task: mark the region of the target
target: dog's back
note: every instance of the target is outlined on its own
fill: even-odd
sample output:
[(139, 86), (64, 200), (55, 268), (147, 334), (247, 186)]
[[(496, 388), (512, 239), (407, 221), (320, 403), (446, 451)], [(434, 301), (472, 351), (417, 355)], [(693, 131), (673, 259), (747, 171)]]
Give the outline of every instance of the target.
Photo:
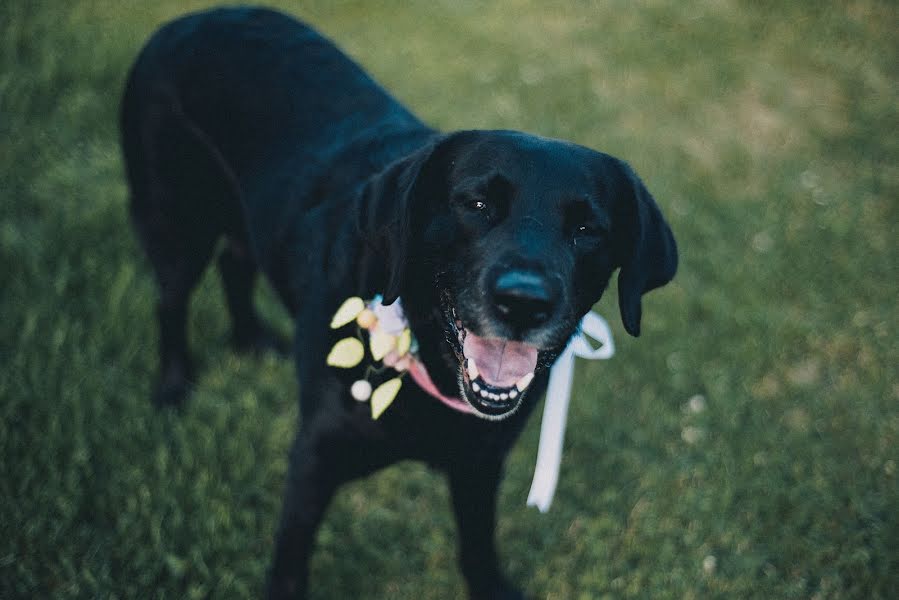
[[(284, 160), (285, 155), (307, 161), (296, 165), (310, 173), (363, 131), (420, 128), (425, 127), (334, 45), (305, 24), (269, 9), (216, 9), (183, 17), (161, 28), (145, 46), (130, 75), (123, 110), (123, 127), (127, 138), (130, 128), (153, 103), (168, 105), (178, 118), (185, 118), (202, 131), (219, 150), (239, 180), (252, 175), (254, 170)], [(290, 147), (282, 147), (287, 139)]]
[[(215, 9), (183, 17), (163, 27), (149, 40), (129, 75), (121, 113), (123, 145), (135, 213), (145, 215), (158, 210), (196, 226), (213, 225), (236, 237), (243, 236), (245, 220), (259, 259), (265, 264), (269, 244), (278, 243), (270, 233), (284, 226), (291, 216), (327, 198), (339, 198), (406, 150), (403, 144), (375, 144), (376, 140), (399, 136), (409, 138), (412, 145), (421, 144), (432, 132), (322, 35), (292, 18), (265, 8)], [(344, 158), (340, 177), (334, 177), (336, 157)], [(379, 147), (390, 148), (394, 152), (381, 156)], [(264, 235), (253, 235), (253, 229), (263, 230)], [(153, 190), (160, 183), (170, 189)]]

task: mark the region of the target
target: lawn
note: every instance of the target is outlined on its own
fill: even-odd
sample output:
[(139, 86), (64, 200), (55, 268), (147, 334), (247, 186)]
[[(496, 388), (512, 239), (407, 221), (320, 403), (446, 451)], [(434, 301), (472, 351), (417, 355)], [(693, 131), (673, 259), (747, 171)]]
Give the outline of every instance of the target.
[[(645, 298), (642, 337), (628, 338), (618, 320), (614, 288), (596, 308), (612, 322), (619, 352), (613, 360), (579, 365), (559, 489), (549, 514), (524, 507), (540, 428), (536, 417), (510, 457), (500, 499), (499, 542), (505, 568), (535, 598), (748, 598), (892, 598), (899, 587), (899, 348), (897, 344), (897, 199), (899, 195), (899, 8), (892, 2), (625, 1), (549, 3), (527, 0), (487, 4), (465, 1), (383, 3), (322, 1), (278, 3), (335, 39), (421, 116), (441, 128), (514, 128), (578, 142), (629, 159), (658, 199), (680, 243), (681, 267), (675, 282)], [(164, 21), (204, 2), (4, 1), (0, 7), (0, 594), (0, 598), (239, 598), (260, 596), (277, 520), (298, 392), (289, 360), (238, 357), (227, 349), (227, 319), (217, 276), (210, 270), (193, 299), (190, 335), (204, 368), (195, 393), (183, 413), (158, 412), (147, 401), (156, 366), (153, 280), (129, 227), (116, 114), (125, 73), (145, 39)], [(459, 598), (463, 587), (455, 562), (455, 534), (443, 480), (418, 464), (402, 464), (344, 489), (326, 517), (312, 567), (313, 598)], [(285, 331), (290, 326), (270, 291), (262, 288), (258, 302)]]

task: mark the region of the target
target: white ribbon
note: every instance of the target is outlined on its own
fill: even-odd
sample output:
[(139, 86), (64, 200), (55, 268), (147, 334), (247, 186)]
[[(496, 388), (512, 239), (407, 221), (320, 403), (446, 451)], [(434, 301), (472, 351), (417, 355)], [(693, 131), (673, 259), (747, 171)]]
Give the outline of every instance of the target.
[[(562, 449), (576, 356), (591, 360), (610, 359), (614, 353), (614, 344), (608, 323), (599, 315), (591, 311), (586, 314), (582, 320), (578, 331), (551, 369), (546, 395), (534, 475), (527, 501), (527, 506), (535, 506), (542, 512), (547, 512), (551, 504), (557, 484), (562, 454)], [(594, 338), (600, 344), (598, 348), (593, 348), (587, 336)]]

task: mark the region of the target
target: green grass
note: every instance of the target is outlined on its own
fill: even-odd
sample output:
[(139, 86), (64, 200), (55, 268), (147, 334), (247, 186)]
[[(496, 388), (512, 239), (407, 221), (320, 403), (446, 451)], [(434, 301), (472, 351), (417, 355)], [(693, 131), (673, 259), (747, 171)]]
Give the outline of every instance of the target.
[[(641, 173), (671, 221), (682, 252), (677, 281), (646, 298), (643, 337), (627, 338), (618, 322), (613, 289), (598, 307), (613, 322), (619, 350), (613, 361), (579, 365), (559, 492), (548, 515), (524, 507), (540, 427), (536, 417), (509, 459), (498, 533), (505, 568), (536, 598), (888, 598), (899, 588), (899, 406), (896, 236), (899, 178), (897, 8), (893, 2), (608, 1), (555, 7), (533, 0), (489, 4), (470, 2), (283, 2), (333, 37), (424, 118), (442, 128), (509, 127), (569, 139), (624, 157)], [(184, 414), (157, 413), (147, 402), (156, 362), (153, 282), (129, 228), (115, 117), (124, 73), (155, 26), (185, 10), (184, 2), (7, 2), (0, 7), (0, 578), (0, 597), (237, 598), (259, 596), (271, 550), (298, 393), (289, 360), (238, 358), (224, 348), (227, 324), (217, 277), (210, 272), (193, 299), (191, 335), (205, 370)], [(313, 563), (313, 597), (457, 598), (462, 589), (454, 558), (455, 535), (443, 480), (417, 465), (404, 464), (346, 488), (328, 513)], [(259, 295), (266, 314), (288, 327), (270, 291)]]

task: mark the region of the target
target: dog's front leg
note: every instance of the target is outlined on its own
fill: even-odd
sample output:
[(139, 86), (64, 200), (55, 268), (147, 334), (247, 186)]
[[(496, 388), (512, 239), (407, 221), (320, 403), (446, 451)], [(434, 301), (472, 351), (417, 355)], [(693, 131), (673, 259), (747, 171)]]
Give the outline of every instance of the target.
[(462, 572), (468, 586), (469, 595), (472, 600), (523, 599), (522, 593), (511, 585), (501, 573), (495, 547), (494, 535), (496, 516), (496, 500), (502, 468), (502, 459), (495, 459), (486, 461), (466, 461), (465, 465), (452, 466), (448, 474), (453, 507), (459, 533), (459, 557)]
[(315, 535), (330, 501), (338, 487), (344, 482), (367, 475), (395, 460), (394, 455), (366, 434), (365, 426), (374, 427), (366, 410), (357, 421), (345, 413), (323, 409), (308, 421), (304, 421), (290, 451), (285, 497), (279, 529), (275, 542), (274, 556), (269, 575), (267, 594), (268, 599), (301, 599), (306, 597), (308, 581), (308, 564), (313, 548)]
[(316, 532), (326, 509), (338, 485), (316, 449), (316, 438), (302, 428), (291, 447), (285, 497), (279, 529), (275, 542), (274, 556), (268, 579), (267, 599), (305, 599), (308, 581), (308, 564)]

